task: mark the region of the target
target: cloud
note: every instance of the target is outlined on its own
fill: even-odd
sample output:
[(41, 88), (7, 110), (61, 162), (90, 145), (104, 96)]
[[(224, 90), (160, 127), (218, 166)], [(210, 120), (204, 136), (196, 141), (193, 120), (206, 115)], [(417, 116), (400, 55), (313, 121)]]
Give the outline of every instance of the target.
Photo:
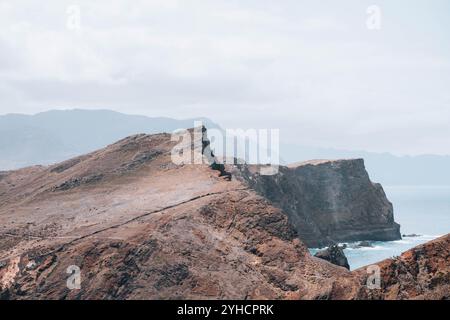
[[(384, 16), (382, 30), (375, 32), (367, 30), (365, 23), (368, 1), (349, 1), (345, 3), (286, 0), (282, 2), (242, 1), (159, 0), (151, 1), (49, 1), (41, 2), (18, 0), (0, 2), (0, 113), (17, 112), (33, 113), (55, 108), (108, 108), (124, 112), (176, 117), (207, 116), (227, 127), (258, 127), (281, 128), (281, 140), (293, 143), (400, 153), (450, 153), (450, 144), (441, 144), (449, 136), (448, 125), (442, 121), (449, 113), (450, 47), (446, 45), (450, 28), (443, 28), (448, 22), (448, 3), (440, 1), (416, 11), (416, 22), (404, 10), (405, 2), (378, 1)], [(68, 28), (68, 20), (74, 12), (67, 9), (74, 5), (80, 9), (80, 29)], [(398, 139), (389, 139), (394, 134)]]

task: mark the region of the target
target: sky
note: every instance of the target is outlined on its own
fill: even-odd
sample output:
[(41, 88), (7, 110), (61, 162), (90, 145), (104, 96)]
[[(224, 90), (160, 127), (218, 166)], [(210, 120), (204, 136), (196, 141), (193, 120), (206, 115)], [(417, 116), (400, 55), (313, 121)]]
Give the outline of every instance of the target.
[(450, 2), (446, 0), (371, 0), (314, 1), (296, 0), (265, 1), (261, 0), (138, 0), (78, 1), (50, 0), (44, 1), (0, 0), (0, 114), (15, 113), (32, 114), (53, 109), (109, 109), (125, 113), (178, 118), (208, 117), (225, 128), (255, 128), (280, 129), (280, 141), (308, 146), (393, 153), (398, 155), (437, 154), (450, 154)]

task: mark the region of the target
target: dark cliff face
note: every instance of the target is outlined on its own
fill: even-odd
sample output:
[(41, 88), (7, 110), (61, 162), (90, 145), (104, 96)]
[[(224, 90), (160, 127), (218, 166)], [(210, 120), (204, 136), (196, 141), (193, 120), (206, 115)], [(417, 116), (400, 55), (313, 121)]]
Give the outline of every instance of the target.
[(279, 173), (272, 176), (263, 176), (258, 174), (257, 166), (242, 166), (235, 173), (247, 182), (250, 186), (288, 214), (291, 222), (296, 228), (301, 239), (310, 247), (318, 247), (332, 243), (344, 241), (372, 240), (385, 241), (396, 240), (401, 238), (398, 224), (394, 220), (392, 205), (387, 198), (380, 184), (372, 183), (365, 169), (363, 159), (352, 160), (316, 160), (280, 168)]

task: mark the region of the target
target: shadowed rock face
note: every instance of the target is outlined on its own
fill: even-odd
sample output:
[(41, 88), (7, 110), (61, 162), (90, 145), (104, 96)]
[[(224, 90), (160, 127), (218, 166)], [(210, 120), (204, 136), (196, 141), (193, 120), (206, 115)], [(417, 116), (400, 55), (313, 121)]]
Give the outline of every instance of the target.
[(394, 221), (392, 204), (387, 199), (381, 185), (371, 182), (367, 173), (362, 158), (352, 160), (319, 160), (306, 162), (285, 167), (281, 166), (278, 174), (271, 176), (263, 176), (259, 174), (257, 166), (242, 166), (234, 172), (250, 186), (288, 214), (291, 222), (295, 227), (301, 239), (310, 247), (318, 247), (342, 241), (375, 240), (384, 241), (401, 239), (399, 225)]

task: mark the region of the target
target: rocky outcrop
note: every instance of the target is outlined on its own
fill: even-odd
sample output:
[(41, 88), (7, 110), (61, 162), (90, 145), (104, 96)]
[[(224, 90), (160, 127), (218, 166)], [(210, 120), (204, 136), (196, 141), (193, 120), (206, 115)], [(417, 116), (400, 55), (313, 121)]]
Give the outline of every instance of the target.
[[(209, 163), (193, 165), (172, 163), (171, 152), (175, 144), (167, 134), (132, 136), (96, 152), (49, 167), (35, 166), (3, 174), (0, 184), (0, 299), (349, 299), (448, 298), (449, 241), (447, 237), (406, 253), (401, 258), (381, 262), (382, 287), (378, 292), (366, 290), (366, 271), (362, 269), (352, 272), (311, 255), (297, 234), (298, 227), (289, 222), (288, 215), (249, 186), (246, 180), (230, 178), (229, 169)], [(80, 270), (80, 288), (69, 287), (72, 270)], [(199, 150), (207, 150), (208, 144), (201, 144)], [(93, 176), (101, 176), (101, 179), (88, 179)], [(55, 188), (64, 184), (71, 187)]]
[(418, 237), (423, 236), (418, 234), (412, 233), (414, 234), (403, 234), (402, 237)]
[(365, 285), (370, 274), (367, 272), (367, 268), (361, 268), (352, 272), (360, 281), (360, 291), (355, 299), (385, 299), (389, 300), (410, 299), (427, 299), (437, 300), (450, 299), (450, 234), (445, 236), (418, 246), (405, 252), (398, 257), (387, 259), (376, 264), (379, 268), (379, 273), (381, 278), (379, 289), (375, 288), (370, 289)]
[(399, 226), (394, 220), (392, 204), (388, 201), (381, 185), (370, 181), (362, 159), (352, 159), (350, 160), (319, 160), (306, 162), (288, 166), (280, 166), (278, 174), (270, 176), (259, 174), (258, 166), (241, 165), (234, 173), (260, 194), (287, 213), (291, 222), (295, 227), (301, 239), (310, 247), (320, 247), (339, 242), (366, 240), (385, 241), (401, 239)]
[(364, 248), (373, 247), (372, 243), (369, 241), (363, 241), (359, 242), (358, 244), (356, 244), (355, 248)]
[[(229, 177), (221, 165), (172, 163), (171, 152), (177, 142), (172, 142), (169, 134), (131, 136), (103, 149), (82, 157), (48, 167), (33, 167), (10, 172), (0, 182), (0, 298), (5, 299), (290, 299), (313, 299), (327, 297), (332, 290), (335, 277), (341, 279), (348, 285), (356, 286), (357, 282), (348, 271), (311, 256), (284, 213), (242, 182)], [(80, 289), (68, 288), (67, 282), (71, 274), (67, 272), (77, 267), (80, 271)], [(197, 151), (207, 150), (207, 144), (201, 144)], [(346, 297), (357, 293), (348, 289)], [(101, 176), (101, 179), (89, 179), (93, 176)]]
[(316, 253), (314, 256), (321, 259), (328, 261), (333, 264), (343, 267), (349, 270), (350, 268), (348, 261), (344, 253), (343, 248), (337, 245), (333, 245), (329, 247)]

